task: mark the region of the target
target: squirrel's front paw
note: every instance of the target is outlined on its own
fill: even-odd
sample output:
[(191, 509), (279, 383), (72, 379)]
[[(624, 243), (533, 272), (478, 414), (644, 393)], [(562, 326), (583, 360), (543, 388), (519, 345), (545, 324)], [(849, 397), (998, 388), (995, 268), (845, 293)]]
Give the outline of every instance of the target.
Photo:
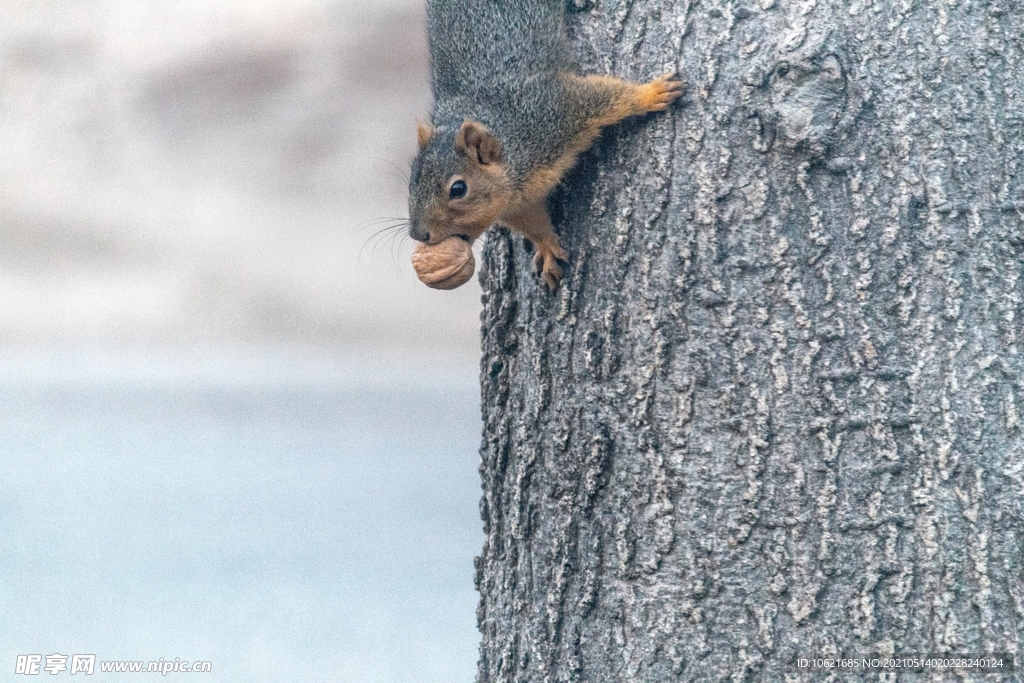
[(556, 240), (554, 243), (535, 244), (536, 249), (533, 261), (535, 272), (543, 277), (546, 284), (551, 291), (555, 291), (558, 287), (563, 276), (563, 270), (557, 261), (567, 262), (568, 255)]
[(682, 95), (684, 87), (678, 72), (665, 74), (642, 86), (641, 102), (645, 110), (649, 112), (666, 110), (673, 101)]

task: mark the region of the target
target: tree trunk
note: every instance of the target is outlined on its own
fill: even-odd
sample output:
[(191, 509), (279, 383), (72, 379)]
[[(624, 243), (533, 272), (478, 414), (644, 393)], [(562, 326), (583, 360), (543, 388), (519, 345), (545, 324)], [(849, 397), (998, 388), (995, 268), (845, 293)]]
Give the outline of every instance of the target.
[[(610, 129), (549, 203), (570, 262), (560, 291), (551, 296), (531, 271), (528, 246), (504, 230), (492, 233), (484, 249), (482, 510), (487, 541), (477, 567), (482, 635), (479, 681), (826, 681), (796, 666), (797, 656), (1024, 653), (1024, 357), (1020, 340), (1024, 309), (1024, 18), (1010, 0), (755, 0), (745, 3), (604, 0), (593, 11), (571, 15), (570, 27), (583, 70), (645, 80), (676, 65), (689, 88), (680, 108)], [(946, 672), (925, 680), (980, 680)], [(866, 680), (863, 674), (840, 673), (835, 680)]]

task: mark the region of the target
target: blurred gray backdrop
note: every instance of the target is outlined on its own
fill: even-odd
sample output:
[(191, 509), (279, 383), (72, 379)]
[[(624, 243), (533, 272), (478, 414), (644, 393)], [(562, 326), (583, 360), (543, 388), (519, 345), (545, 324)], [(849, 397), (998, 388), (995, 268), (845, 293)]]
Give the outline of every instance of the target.
[(414, 124), (430, 107), (422, 0), (13, 0), (0, 3), (0, 645), (0, 670), (13, 670), (18, 654), (97, 654), (97, 660), (211, 660), (216, 681), (469, 681), (473, 678), (476, 647), (472, 561), (482, 539), (478, 514), (477, 282), (452, 292), (433, 292), (415, 280), (403, 232), (377, 232), (405, 215), (405, 173), (415, 145)]

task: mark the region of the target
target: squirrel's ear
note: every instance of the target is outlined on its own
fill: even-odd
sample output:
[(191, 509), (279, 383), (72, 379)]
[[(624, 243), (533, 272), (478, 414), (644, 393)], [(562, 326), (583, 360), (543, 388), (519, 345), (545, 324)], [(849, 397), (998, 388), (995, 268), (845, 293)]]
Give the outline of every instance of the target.
[(455, 139), (456, 148), (466, 153), (472, 158), (476, 159), (482, 166), (500, 162), (502, 154), (502, 146), (498, 139), (484, 126), (477, 121), (466, 119), (462, 125)]
[(422, 121), (417, 121), (417, 130), (418, 144), (421, 149), (425, 147), (433, 136), (434, 134), (434, 129)]

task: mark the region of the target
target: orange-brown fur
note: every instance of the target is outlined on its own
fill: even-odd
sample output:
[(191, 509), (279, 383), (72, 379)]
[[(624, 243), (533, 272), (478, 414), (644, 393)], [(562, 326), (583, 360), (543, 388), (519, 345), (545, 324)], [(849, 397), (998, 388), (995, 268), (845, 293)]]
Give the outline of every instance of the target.
[(607, 105), (597, 116), (587, 121), (583, 130), (551, 165), (534, 171), (526, 181), (517, 202), (513, 203), (499, 221), (530, 239), (536, 247), (534, 263), (551, 290), (557, 288), (563, 273), (556, 260), (566, 261), (566, 254), (553, 230), (544, 200), (549, 193), (574, 166), (580, 154), (590, 148), (603, 127), (615, 124), (628, 117), (667, 109), (670, 103), (682, 93), (682, 84), (669, 73), (645, 84), (638, 84), (608, 76), (579, 76), (566, 73), (565, 78), (581, 89), (596, 91), (606, 99)]

